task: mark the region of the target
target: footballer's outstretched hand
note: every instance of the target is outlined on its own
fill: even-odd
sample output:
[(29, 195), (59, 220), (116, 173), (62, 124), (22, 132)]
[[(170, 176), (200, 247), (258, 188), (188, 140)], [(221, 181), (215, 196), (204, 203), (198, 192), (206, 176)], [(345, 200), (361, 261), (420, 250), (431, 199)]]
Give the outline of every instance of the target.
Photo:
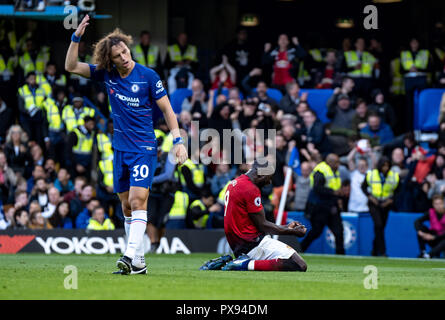
[(187, 160), (188, 156), (187, 151), (184, 145), (183, 144), (179, 144), (174, 146), (175, 150), (174, 151), (175, 158), (178, 164), (181, 165)]
[(84, 33), (86, 28), (89, 24), (89, 20), (90, 18), (88, 14), (87, 13), (79, 25), (75, 32), (75, 34), (77, 37), (81, 37)]

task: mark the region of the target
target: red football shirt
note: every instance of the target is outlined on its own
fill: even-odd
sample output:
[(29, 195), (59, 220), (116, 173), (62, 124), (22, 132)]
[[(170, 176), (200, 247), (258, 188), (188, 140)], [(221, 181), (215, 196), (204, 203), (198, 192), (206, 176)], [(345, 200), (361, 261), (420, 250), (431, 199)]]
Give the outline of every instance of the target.
[(225, 194), (224, 203), (224, 227), (227, 240), (236, 257), (241, 253), (246, 253), (258, 244), (259, 237), (263, 235), (255, 226), (249, 216), (249, 213), (259, 213), (263, 208), (261, 201), (261, 193), (259, 188), (252, 182), (248, 176), (244, 174), (233, 180), (229, 185)]
[(294, 81), (294, 80), (290, 74), (291, 65), (288, 59), (287, 51), (283, 51), (278, 53), (275, 60), (273, 68), (274, 72), (273, 77), (273, 84), (278, 85), (285, 85), (290, 82)]

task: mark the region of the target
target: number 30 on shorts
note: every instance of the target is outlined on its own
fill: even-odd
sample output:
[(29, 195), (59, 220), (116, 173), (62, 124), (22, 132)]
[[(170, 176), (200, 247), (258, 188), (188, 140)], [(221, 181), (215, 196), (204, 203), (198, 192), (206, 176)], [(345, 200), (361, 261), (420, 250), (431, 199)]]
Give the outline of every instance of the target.
[(141, 165), (143, 166), (137, 165), (133, 167), (133, 177), (135, 177), (135, 178), (139, 176), (143, 178), (147, 178), (149, 174), (149, 169), (147, 165)]

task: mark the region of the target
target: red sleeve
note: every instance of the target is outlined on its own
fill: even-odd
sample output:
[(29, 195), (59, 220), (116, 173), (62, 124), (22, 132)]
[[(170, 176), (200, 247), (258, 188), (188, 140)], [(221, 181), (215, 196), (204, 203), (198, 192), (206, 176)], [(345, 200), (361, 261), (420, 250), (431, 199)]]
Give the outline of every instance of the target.
[(244, 194), (246, 194), (245, 201), (246, 209), (248, 213), (256, 213), (260, 212), (263, 208), (261, 198), (261, 194), (259, 189), (255, 188), (251, 188)]

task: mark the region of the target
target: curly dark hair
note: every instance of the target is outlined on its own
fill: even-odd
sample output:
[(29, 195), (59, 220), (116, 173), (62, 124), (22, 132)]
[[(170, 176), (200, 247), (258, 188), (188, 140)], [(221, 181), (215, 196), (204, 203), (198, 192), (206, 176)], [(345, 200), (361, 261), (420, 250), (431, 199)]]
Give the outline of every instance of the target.
[(100, 40), (94, 45), (93, 63), (97, 64), (97, 70), (104, 69), (111, 71), (113, 67), (113, 63), (111, 57), (112, 46), (120, 44), (122, 41), (129, 49), (133, 42), (132, 36), (124, 34), (118, 27), (114, 31), (108, 34)]

